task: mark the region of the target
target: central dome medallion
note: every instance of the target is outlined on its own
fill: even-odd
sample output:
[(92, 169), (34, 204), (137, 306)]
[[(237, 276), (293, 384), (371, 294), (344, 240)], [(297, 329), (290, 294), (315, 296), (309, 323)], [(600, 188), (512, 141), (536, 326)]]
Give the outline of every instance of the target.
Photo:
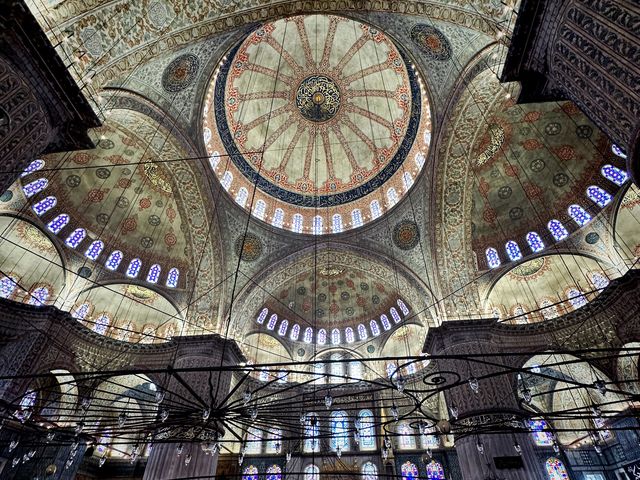
[(421, 80), (404, 55), (387, 36), (373, 27), (342, 17), (327, 15), (306, 15), (286, 18), (260, 26), (228, 53), (220, 64), (211, 83), (203, 115), (204, 139), (211, 167), (223, 186), (239, 204), (258, 218), (275, 226), (296, 232), (317, 234), (336, 233), (361, 226), (391, 208), (409, 190), (423, 166), (429, 146), (431, 125), (428, 101)]

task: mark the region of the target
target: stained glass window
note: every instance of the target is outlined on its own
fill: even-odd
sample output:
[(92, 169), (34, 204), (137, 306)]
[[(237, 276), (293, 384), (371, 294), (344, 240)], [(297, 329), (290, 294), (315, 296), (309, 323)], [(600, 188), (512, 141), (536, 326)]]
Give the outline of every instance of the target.
[(390, 312), (392, 318), (394, 322), (394, 323), (398, 323), (402, 320), (401, 319), (400, 315), (395, 307), (391, 307)]
[(416, 449), (416, 444), (412, 429), (407, 423), (403, 422), (398, 426), (399, 444), (400, 449)]
[(326, 336), (327, 338), (326, 330), (322, 329), (320, 329), (317, 334), (317, 344), (320, 345), (325, 345), (326, 343)]
[(380, 320), (383, 327), (385, 331), (386, 331), (390, 330), (391, 326), (391, 324), (386, 314), (382, 314), (380, 317)]
[(568, 236), (568, 232), (561, 222), (555, 219), (552, 219), (547, 226), (553, 237), (558, 241), (562, 240)]
[(349, 430), (346, 412), (342, 411), (338, 411), (331, 414), (331, 448), (335, 451), (339, 449), (344, 451), (349, 449)]
[(266, 480), (281, 480), (282, 478), (282, 473), (281, 468), (277, 465), (272, 465), (268, 467), (267, 471)]
[(10, 298), (13, 294), (16, 288), (17, 284), (14, 278), (4, 276), (0, 281), (0, 297), (5, 298)]
[(77, 307), (73, 312), (72, 315), (75, 318), (79, 320), (84, 320), (86, 317), (90, 309), (90, 304), (86, 302)]
[(319, 469), (316, 465), (312, 464), (310, 464), (305, 468), (304, 473), (304, 480), (320, 480), (320, 474)]
[(320, 444), (318, 439), (319, 429), (319, 420), (317, 416), (313, 413), (308, 413), (305, 418), (305, 435), (304, 450), (307, 452), (318, 452)]
[(292, 327), (290, 334), (290, 339), (293, 341), (297, 341), (299, 337), (300, 333), (300, 327), (298, 324), (294, 324)]
[(426, 478), (429, 480), (445, 480), (444, 471), (442, 465), (438, 462), (433, 460), (426, 465)]
[(121, 341), (129, 341), (132, 331), (133, 327), (131, 323), (132, 322), (128, 322), (123, 325), (117, 329), (117, 333), (116, 338)]
[(407, 316), (409, 313), (409, 309), (406, 305), (402, 300), (398, 299), (397, 302), (397, 304), (401, 311), (404, 316)]
[(48, 180), (44, 178), (40, 178), (27, 184), (23, 186), (23, 190), (26, 197), (29, 198), (35, 195), (40, 192), (46, 188), (48, 184)]
[(313, 331), (312, 327), (307, 327), (304, 332), (303, 339), (304, 342), (307, 343), (311, 343), (313, 339)]
[(263, 324), (268, 314), (268, 310), (267, 308), (263, 308), (257, 318), (256, 321), (258, 324)]
[(604, 274), (597, 272), (592, 272), (590, 275), (591, 282), (595, 288), (596, 289), (601, 290), (605, 288), (609, 285), (610, 281), (609, 280)]
[(86, 231), (82, 228), (78, 228), (69, 235), (65, 241), (65, 244), (69, 247), (75, 249), (83, 241), (86, 236)]
[(612, 440), (613, 434), (610, 430), (606, 428), (606, 419), (597, 417), (592, 419), (598, 432), (599, 437), (604, 441)]
[(567, 291), (567, 297), (571, 305), (576, 309), (577, 309), (587, 304), (587, 299), (579, 289), (572, 288)]
[(545, 319), (553, 319), (558, 317), (559, 315), (557, 308), (550, 300), (545, 299), (540, 303), (541, 313)]
[(346, 342), (350, 344), (354, 342), (355, 341), (355, 337), (353, 329), (354, 328), (348, 327), (345, 330), (345, 338)]
[(45, 166), (45, 162), (44, 161), (40, 159), (36, 159), (28, 165), (28, 166), (23, 172), (20, 177), (24, 177), (41, 169)]
[(362, 214), (360, 209), (354, 209), (351, 213), (352, 223), (353, 227), (358, 227), (363, 225), (363, 221)]
[(167, 340), (171, 340), (175, 333), (176, 328), (175, 325), (172, 324), (168, 326), (167, 327), (164, 333), (164, 338)]
[(540, 446), (549, 446), (553, 445), (554, 441), (553, 435), (551, 431), (549, 426), (546, 421), (541, 419), (527, 421), (527, 426), (531, 432), (532, 437), (535, 445)]
[(37, 393), (33, 390), (27, 390), (23, 396), (20, 402), (20, 408), (23, 410), (30, 409), (34, 407), (36, 403), (37, 397)]
[(520, 305), (517, 305), (513, 310), (516, 323), (523, 324), (529, 323), (528, 322), (528, 316), (525, 311), (524, 307)]
[(174, 267), (169, 270), (166, 282), (166, 286), (172, 288), (176, 288), (178, 284), (179, 278), (179, 269)]
[(122, 252), (118, 250), (116, 250), (111, 253), (105, 265), (108, 270), (114, 271), (118, 268), (122, 260), (123, 256)]
[(143, 330), (142, 334), (140, 338), (140, 343), (146, 344), (153, 343), (154, 340), (156, 335), (155, 334), (155, 329), (151, 326), (146, 326)]
[(601, 172), (603, 176), (615, 184), (619, 186), (623, 185), (628, 179), (628, 176), (626, 172), (612, 165), (607, 164), (602, 167)]
[(158, 282), (160, 276), (161, 270), (161, 268), (159, 264), (155, 264), (150, 267), (147, 277), (147, 281), (154, 284)]
[(392, 187), (387, 190), (387, 196), (388, 206), (392, 206), (396, 204), (398, 200), (398, 196), (396, 190)]
[(591, 185), (587, 189), (587, 195), (592, 201), (598, 205), (603, 208), (610, 203), (613, 198), (611, 194), (610, 194), (600, 187)]
[(323, 219), (321, 216), (317, 215), (313, 218), (313, 234), (316, 235), (321, 235), (323, 231)]
[(254, 427), (250, 427), (247, 434), (246, 445), (246, 453), (252, 454), (261, 453), (261, 448), (262, 434), (261, 430)]
[(267, 443), (267, 453), (277, 454), (281, 452), (282, 448), (282, 430), (278, 429), (273, 429), (269, 435), (269, 439)]
[(220, 154), (218, 151), (214, 151), (209, 158), (209, 163), (214, 172), (220, 161)]
[(408, 461), (401, 465), (402, 480), (418, 480), (418, 470), (415, 464), (409, 461)]
[(359, 361), (352, 361), (348, 363), (349, 371), (349, 376), (351, 377), (350, 381), (358, 381), (363, 379), (363, 374), (362, 363)]
[(254, 212), (253, 213), (255, 217), (261, 220), (264, 220), (265, 215), (266, 211), (266, 206), (267, 206), (265, 201), (261, 199), (258, 199), (256, 203), (254, 208)]
[(581, 227), (587, 224), (592, 219), (591, 215), (587, 212), (580, 206), (576, 204), (572, 204), (568, 209), (568, 213), (577, 224)]
[(205, 144), (208, 144), (211, 139), (212, 135), (212, 132), (210, 128), (206, 127), (203, 130), (203, 139)]
[(373, 200), (370, 204), (370, 208), (372, 219), (375, 219), (381, 216), (382, 213), (381, 210), (380, 204), (378, 200)]
[(332, 224), (333, 232), (335, 233), (339, 233), (343, 231), (342, 215), (338, 214), (334, 214), (332, 217)]
[(413, 178), (410, 172), (404, 172), (403, 177), (403, 182), (405, 190), (406, 192), (410, 189), (413, 184)]
[(624, 159), (627, 159), (627, 155), (626, 154), (618, 145), (614, 144), (612, 144), (611, 151), (617, 156)]
[(386, 364), (386, 373), (388, 378), (392, 378), (397, 370), (397, 366), (395, 363), (391, 362)]
[(511, 261), (516, 261), (522, 259), (522, 254), (518, 244), (515, 241), (511, 240), (506, 243), (505, 248), (506, 252), (508, 256)]
[(126, 275), (131, 278), (135, 278), (138, 275), (142, 265), (141, 259), (135, 258), (130, 262), (126, 272)]
[(297, 233), (301, 233), (303, 229), (303, 224), (304, 220), (303, 215), (297, 213), (293, 215), (292, 230), (293, 232)]
[(528, 243), (532, 251), (535, 253), (541, 252), (545, 247), (545, 246), (540, 236), (535, 232), (529, 232), (526, 237)]
[(56, 197), (52, 196), (48, 196), (33, 205), (32, 208), (36, 215), (41, 216), (56, 205), (57, 201)]
[(426, 159), (425, 155), (422, 153), (417, 153), (415, 157), (415, 161), (417, 166), (418, 166), (418, 169), (422, 169), (423, 165), (424, 166)]
[(264, 382), (268, 381), (269, 377), (269, 371), (265, 368), (263, 368), (260, 372), (259, 376), (259, 380)]
[(333, 383), (338, 383), (343, 381), (345, 364), (341, 361), (342, 359), (342, 354), (335, 353), (330, 356), (330, 360), (333, 360), (330, 364), (330, 370), (331, 376), (330, 381)]
[(360, 450), (368, 450), (375, 449), (376, 446), (375, 437), (374, 416), (370, 410), (361, 410), (358, 415), (359, 423), (359, 428)]
[(284, 210), (280, 208), (276, 208), (272, 220), (272, 225), (276, 227), (282, 228), (284, 220)]
[(331, 341), (332, 345), (339, 345), (341, 341), (341, 334), (339, 329), (336, 328), (332, 330), (331, 335)]
[(273, 330), (275, 327), (278, 320), (278, 315), (274, 313), (274, 314), (271, 315), (268, 321), (266, 326), (268, 330)]
[(359, 340), (363, 341), (367, 339), (368, 337), (367, 331), (365, 326), (363, 324), (359, 324), (357, 328)]
[(85, 254), (86, 257), (94, 261), (98, 258), (102, 251), (104, 247), (104, 243), (99, 240), (94, 240), (90, 245), (86, 251)]
[(57, 216), (47, 224), (47, 227), (52, 233), (57, 234), (68, 224), (70, 216), (66, 214), (61, 214)]
[(566, 469), (563, 463), (558, 459), (554, 457), (547, 458), (545, 465), (546, 469), (549, 480), (570, 480)]
[(250, 465), (243, 470), (242, 480), (259, 480), (258, 469), (254, 465)]
[(227, 171), (226, 170), (222, 177), (221, 181), (221, 185), (222, 185), (224, 189), (228, 191), (231, 185), (233, 180), (233, 176), (231, 172)]
[(28, 304), (40, 306), (45, 304), (45, 303), (49, 297), (50, 293), (49, 288), (44, 286), (40, 286), (42, 287), (38, 287), (31, 292), (29, 297)]
[(420, 441), (422, 449), (434, 449), (439, 447), (439, 439), (437, 435), (431, 434), (425, 434), (420, 434)]
[(235, 202), (241, 206), (244, 208), (248, 199), (248, 191), (245, 187), (241, 187), (238, 191), (235, 198)]
[(104, 335), (106, 332), (110, 323), (110, 318), (108, 314), (102, 313), (95, 321), (93, 327), (93, 331), (99, 334)]
[(371, 320), (370, 323), (370, 330), (371, 328), (372, 335), (377, 336), (381, 334), (380, 329), (378, 324), (376, 320)]
[(288, 329), (288, 319), (287, 321), (286, 319), (281, 322), (278, 330), (278, 334), (279, 336), (283, 336), (287, 334), (286, 333)]
[(499, 257), (497, 250), (494, 248), (487, 248), (485, 253), (486, 253), (487, 262), (490, 269), (491, 268), (495, 268), (499, 267), (501, 263)]
[(367, 462), (363, 464), (362, 469), (362, 479), (365, 480), (377, 480), (378, 477), (377, 468), (372, 462)]

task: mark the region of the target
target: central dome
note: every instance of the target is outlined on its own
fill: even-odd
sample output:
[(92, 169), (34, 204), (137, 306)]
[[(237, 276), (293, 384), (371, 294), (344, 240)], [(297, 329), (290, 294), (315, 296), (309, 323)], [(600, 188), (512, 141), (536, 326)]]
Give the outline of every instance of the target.
[(239, 204), (259, 218), (275, 226), (301, 233), (336, 233), (363, 225), (393, 206), (409, 189), (423, 166), (430, 138), (430, 115), (425, 91), (415, 69), (408, 67), (406, 58), (385, 34), (370, 26), (341, 17), (324, 15), (295, 16), (262, 25), (231, 51), (219, 67), (211, 83), (204, 115), (204, 139), (212, 168), (223, 186)]

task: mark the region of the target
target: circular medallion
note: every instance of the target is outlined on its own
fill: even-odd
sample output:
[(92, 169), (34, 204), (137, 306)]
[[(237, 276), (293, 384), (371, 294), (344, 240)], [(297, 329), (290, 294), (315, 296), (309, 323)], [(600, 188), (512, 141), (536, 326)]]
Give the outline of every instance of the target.
[(450, 43), (444, 34), (439, 30), (429, 25), (423, 24), (415, 24), (411, 30), (411, 38), (421, 49), (426, 56), (432, 59), (444, 61), (450, 59), (452, 54), (452, 49)]
[(518, 220), (522, 218), (523, 214), (524, 213), (522, 208), (518, 207), (513, 207), (509, 212), (509, 216), (511, 220)]
[(404, 220), (396, 225), (393, 232), (393, 241), (397, 247), (403, 250), (409, 250), (413, 248), (418, 244), (420, 236), (418, 226), (414, 221)]
[(593, 132), (593, 129), (588, 125), (580, 125), (576, 127), (576, 134), (579, 138), (586, 139), (591, 137)]
[(589, 232), (585, 237), (585, 241), (589, 244), (596, 244), (600, 239), (599, 234), (595, 232)]
[(95, 172), (97, 177), (100, 179), (107, 179), (111, 175), (111, 171), (107, 168), (97, 168)]
[(196, 55), (192, 54), (185, 54), (177, 57), (165, 68), (162, 77), (162, 87), (168, 92), (173, 93), (181, 91), (190, 86), (194, 81), (199, 69), (200, 61)]
[(81, 181), (81, 177), (77, 175), (73, 174), (66, 177), (65, 182), (68, 187), (73, 188), (77, 187), (80, 185)]
[(328, 77), (323, 75), (314, 75), (304, 79), (298, 88), (296, 94), (296, 106), (305, 119), (315, 122), (324, 122), (334, 117), (338, 111), (340, 104), (340, 92), (338, 87), (335, 82)]
[(81, 267), (80, 267), (77, 273), (82, 278), (89, 278), (92, 274), (92, 270), (89, 268), (85, 266)]
[(4, 202), (8, 202), (13, 198), (13, 194), (10, 190), (6, 190), (0, 197), (0, 201)]
[(500, 199), (506, 199), (510, 197), (512, 193), (512, 191), (511, 187), (507, 186), (501, 186), (498, 191), (498, 195)]
[(530, 168), (533, 172), (538, 173), (545, 169), (546, 164), (545, 164), (544, 160), (540, 159), (533, 159), (530, 164)]
[(244, 237), (242, 236), (238, 237), (235, 243), (235, 249), (236, 255), (240, 257), (242, 261), (249, 262), (253, 262), (259, 258), (263, 249), (261, 240), (256, 236), (248, 232)]
[(556, 174), (555, 174), (553, 178), (553, 184), (558, 187), (562, 187), (566, 185), (569, 181), (569, 177), (565, 174), (561, 172)]
[(370, 353), (374, 353), (375, 351), (375, 347), (372, 345), (368, 345), (367, 348), (367, 352)]

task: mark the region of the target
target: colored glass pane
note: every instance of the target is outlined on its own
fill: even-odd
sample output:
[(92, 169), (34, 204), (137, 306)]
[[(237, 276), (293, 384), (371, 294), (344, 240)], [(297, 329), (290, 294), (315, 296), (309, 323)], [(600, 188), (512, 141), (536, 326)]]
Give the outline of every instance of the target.
[(545, 246), (540, 236), (535, 232), (529, 232), (526, 237), (528, 243), (531, 249), (535, 254), (543, 250)]
[(147, 281), (150, 283), (157, 283), (159, 279), (161, 271), (161, 269), (160, 265), (156, 264), (155, 264), (150, 267), (147, 277)]
[(401, 311), (404, 316), (407, 316), (409, 313), (409, 309), (406, 305), (402, 300), (398, 299), (397, 302), (397, 304)]
[(136, 278), (139, 273), (140, 269), (141, 269), (142, 263), (140, 259), (136, 258), (137, 259), (134, 259), (130, 262), (126, 272), (126, 275), (131, 278)]
[(576, 204), (572, 204), (568, 209), (568, 213), (577, 224), (581, 227), (587, 224), (592, 219), (591, 215), (587, 212), (580, 206)]
[(489, 268), (495, 268), (499, 267), (501, 263), (499, 257), (497, 250), (494, 248), (487, 248), (485, 254), (486, 252), (487, 265), (488, 263)]
[(358, 415), (359, 425), (359, 429), (360, 449), (365, 450), (375, 449), (375, 435), (374, 418), (372, 412), (369, 410), (361, 410)]
[(352, 343), (355, 341), (355, 337), (353, 329), (354, 328), (348, 327), (345, 330), (345, 339), (348, 344)]
[(628, 174), (624, 171), (612, 165), (607, 164), (602, 167), (601, 171), (602, 175), (610, 181), (619, 186), (623, 185), (628, 179)]
[(391, 324), (386, 314), (382, 314), (380, 317), (380, 320), (383, 327), (385, 331), (386, 331), (390, 330), (391, 326)]
[(379, 201), (375, 200), (370, 203), (370, 209), (372, 218), (375, 219), (381, 216), (382, 213)]
[(336, 328), (332, 330), (331, 335), (331, 341), (332, 345), (339, 345), (341, 341), (341, 334), (339, 329)]
[(390, 313), (394, 323), (399, 323), (401, 320), (401, 318), (396, 308), (394, 307), (393, 306), (390, 310)]
[(29, 299), (28, 304), (32, 305), (36, 305), (40, 306), (45, 304), (45, 303), (49, 297), (50, 293), (49, 288), (42, 286), (43, 287), (38, 287), (31, 292)]
[(266, 480), (281, 480), (282, 478), (282, 473), (281, 468), (277, 465), (271, 465), (267, 470)]
[(85, 255), (88, 258), (94, 261), (98, 258), (102, 251), (104, 247), (104, 243), (100, 240), (96, 240), (90, 244), (89, 248), (86, 250)]
[(559, 459), (552, 457), (545, 462), (545, 466), (549, 480), (568, 480), (569, 478), (567, 471), (563, 463)]
[(79, 306), (73, 311), (72, 316), (77, 319), (80, 320), (84, 320), (86, 317), (88, 313), (90, 308), (90, 304), (85, 302)]
[(359, 324), (357, 328), (359, 340), (363, 341), (367, 339), (368, 337), (367, 331), (365, 326), (363, 324)]
[(545, 420), (531, 420), (527, 421), (527, 426), (531, 432), (532, 437), (535, 445), (540, 446), (549, 446), (553, 445), (554, 441), (553, 435), (551, 431), (549, 426)]
[(363, 219), (362, 215), (361, 210), (357, 209), (354, 209), (351, 213), (352, 223), (353, 227), (358, 227), (363, 225)]
[(250, 465), (243, 470), (242, 480), (259, 480), (258, 469), (254, 465)]
[(334, 214), (332, 218), (332, 223), (333, 233), (339, 233), (343, 231), (342, 216), (339, 214)]
[(313, 331), (312, 327), (307, 327), (304, 332), (303, 341), (306, 343), (311, 343), (313, 340)]
[(418, 470), (415, 464), (409, 461), (408, 461), (401, 465), (402, 480), (418, 480)]
[(273, 330), (275, 327), (278, 320), (278, 315), (274, 313), (274, 314), (271, 315), (268, 321), (266, 326), (268, 330)]
[(40, 178), (27, 184), (23, 186), (23, 190), (26, 197), (29, 198), (35, 195), (40, 192), (46, 188), (48, 184), (48, 180), (44, 178)]
[(426, 478), (429, 480), (445, 480), (444, 471), (442, 465), (438, 462), (433, 460), (426, 465)]
[(107, 261), (105, 265), (108, 270), (114, 271), (118, 268), (122, 260), (123, 256), (122, 252), (117, 250), (112, 252), (109, 256)]
[(69, 235), (65, 241), (65, 244), (69, 247), (75, 249), (83, 241), (86, 236), (86, 231), (82, 228), (78, 228)]
[(377, 468), (372, 462), (366, 462), (362, 467), (362, 476), (363, 480), (377, 480), (378, 477)]
[(317, 344), (320, 345), (325, 345), (327, 337), (326, 330), (322, 329), (320, 329), (317, 334)]
[(40, 159), (36, 159), (28, 165), (21, 175), (21, 177), (24, 177), (41, 169), (45, 166), (45, 162), (44, 161)]
[(16, 281), (13, 278), (4, 276), (0, 281), (0, 297), (5, 298), (10, 298), (15, 290), (17, 285)]
[(179, 269), (174, 267), (169, 270), (166, 282), (166, 286), (172, 288), (176, 288), (178, 284), (179, 278)]
[(105, 334), (110, 323), (110, 319), (109, 314), (103, 313), (95, 321), (93, 327), (93, 331), (99, 334), (103, 335)]
[(505, 248), (507, 255), (511, 261), (516, 261), (522, 259), (522, 254), (518, 244), (512, 240), (506, 243)]
[(613, 198), (611, 194), (610, 194), (600, 187), (592, 185), (588, 187), (586, 193), (589, 199), (598, 205), (603, 208), (610, 203)]
[(263, 324), (268, 314), (268, 310), (267, 308), (263, 308), (257, 318), (256, 321), (258, 324)]
[(380, 329), (378, 324), (376, 320), (371, 320), (370, 323), (370, 328), (373, 336), (377, 336), (381, 334)]
[(66, 214), (61, 214), (57, 216), (47, 224), (47, 227), (52, 233), (57, 234), (68, 224), (70, 216)]
[(294, 324), (291, 330), (290, 335), (290, 339), (294, 341), (297, 341), (299, 337), (300, 333), (300, 327), (298, 324)]
[(562, 240), (568, 236), (568, 232), (561, 222), (555, 219), (553, 219), (548, 223), (547, 227), (550, 232), (554, 238), (558, 241)]
[(36, 215), (41, 216), (56, 205), (57, 201), (56, 197), (52, 196), (48, 196), (33, 205), (32, 208)]
[(331, 413), (331, 448), (335, 451), (339, 449), (343, 451), (347, 450), (349, 447), (349, 441), (348, 422), (346, 413), (342, 411)]
[(279, 336), (283, 336), (287, 334), (286, 333), (288, 329), (288, 319), (287, 321), (286, 319), (281, 322), (278, 330), (278, 334)]

